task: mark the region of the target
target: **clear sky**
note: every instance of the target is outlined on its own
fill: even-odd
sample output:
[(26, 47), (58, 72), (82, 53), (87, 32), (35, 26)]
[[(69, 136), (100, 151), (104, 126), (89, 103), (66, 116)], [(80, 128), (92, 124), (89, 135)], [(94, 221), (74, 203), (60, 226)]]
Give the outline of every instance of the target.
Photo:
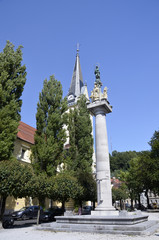
[(27, 80), (22, 98), (23, 102), (21, 114), (22, 121), (36, 128), (36, 121), (35, 117), (38, 98), (43, 86), (43, 82), (46, 77), (48, 80), (50, 75), (54, 74), (56, 79), (62, 82), (64, 96), (67, 95), (71, 81), (75, 60), (77, 43), (80, 42), (80, 61), (82, 70), (83, 78), (87, 83), (89, 94), (93, 88), (95, 79), (94, 70), (96, 64), (100, 65), (101, 79), (103, 86), (108, 86), (108, 96), (110, 104), (113, 105), (113, 112), (107, 116), (107, 123), (109, 146), (109, 150), (126, 151), (132, 150), (141, 151), (150, 149), (148, 143), (155, 130), (159, 130), (159, 0), (66, 0), (0, 0), (0, 52), (4, 48), (7, 40), (11, 41), (16, 47), (23, 44), (23, 62), (27, 68)]

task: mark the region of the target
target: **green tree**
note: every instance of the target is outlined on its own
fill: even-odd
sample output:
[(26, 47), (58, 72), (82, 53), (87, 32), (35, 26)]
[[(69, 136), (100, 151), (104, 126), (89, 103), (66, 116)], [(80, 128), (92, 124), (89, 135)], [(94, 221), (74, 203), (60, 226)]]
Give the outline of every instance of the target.
[(125, 184), (124, 183), (118, 188), (114, 188), (113, 186), (112, 190), (112, 194), (113, 202), (118, 201), (120, 202), (120, 209), (123, 210), (124, 206), (124, 205), (123, 201), (127, 199), (128, 197), (128, 192)]
[[(94, 195), (95, 195), (92, 191), (96, 192), (95, 181), (92, 177), (89, 176), (92, 174), (92, 165), (93, 145), (92, 128), (92, 124), (89, 111), (88, 112), (86, 102), (86, 98), (83, 94), (78, 101), (77, 104), (74, 109), (70, 110), (69, 117), (68, 127), (69, 135), (70, 147), (68, 152), (69, 160), (67, 167), (67, 169), (70, 169), (74, 171), (74, 175), (77, 177), (80, 184), (84, 189), (83, 194), (80, 199), (81, 201), (94, 200)], [(88, 186), (90, 186), (91, 184), (91, 192), (88, 193)]]
[(153, 176), (154, 168), (154, 164), (151, 158), (150, 153), (149, 151), (143, 151), (145, 152), (140, 152), (140, 153), (137, 158), (131, 159), (129, 168), (126, 172), (122, 172), (120, 176), (121, 178), (125, 183), (126, 184), (129, 191), (129, 196), (131, 199), (131, 208), (133, 208), (133, 200), (138, 200), (140, 207), (140, 194), (144, 191), (147, 198), (148, 208), (149, 206), (149, 202), (148, 191), (153, 189), (154, 185)]
[(137, 199), (140, 201), (140, 194), (143, 190), (143, 185), (142, 185), (139, 171), (138, 164), (138, 158), (133, 158), (135, 159), (131, 159), (129, 163), (130, 165), (129, 169), (126, 171), (121, 171), (120, 174), (120, 178), (122, 181), (127, 186), (128, 194), (129, 192), (129, 197), (131, 200), (131, 208), (133, 211), (133, 201)]
[(49, 197), (49, 192), (51, 187), (52, 189), (53, 184), (52, 182), (45, 172), (43, 172), (38, 174), (34, 174), (32, 178), (28, 181), (27, 186), (26, 186), (28, 190), (28, 196), (31, 196), (33, 198), (37, 198), (39, 203), (39, 208), (37, 218), (37, 224), (39, 224), (40, 216), (40, 207), (45, 207), (45, 198)]
[(149, 143), (149, 144), (151, 147), (151, 155), (154, 159), (155, 158), (159, 159), (159, 131), (155, 131)]
[(129, 164), (130, 160), (138, 156), (138, 153), (134, 151), (130, 151), (122, 152), (113, 151), (112, 154), (111, 156), (110, 154), (110, 168), (112, 173), (117, 170), (127, 170), (129, 168)]
[(11, 160), (0, 161), (0, 186), (1, 206), (1, 217), (2, 217), (5, 210), (5, 206), (6, 200), (8, 196), (12, 196), (15, 198), (20, 197), (24, 197), (29, 196), (29, 189), (27, 186), (27, 184), (29, 181), (33, 176), (33, 172), (31, 168), (31, 166), (25, 165), (24, 165), (17, 160), (15, 159)]
[(66, 115), (65, 113), (67, 109), (67, 104), (66, 99), (62, 99), (62, 93), (63, 95), (61, 83), (54, 78), (54, 76), (51, 76), (48, 82), (45, 78), (42, 91), (39, 96), (39, 101), (37, 105), (37, 109), (36, 120), (37, 130), (35, 136), (35, 144), (32, 149), (33, 155), (33, 166), (37, 173), (44, 171), (49, 176), (56, 174), (57, 166), (63, 162), (63, 147), (66, 140), (66, 135), (64, 127), (65, 119)]
[(69, 173), (71, 172), (65, 171), (64, 171), (60, 173), (53, 178), (52, 183), (54, 183), (52, 189), (51, 187), (49, 191), (50, 195), (50, 198), (54, 200), (54, 199), (57, 200), (62, 203), (62, 207), (64, 210), (65, 203), (71, 199), (75, 200), (76, 199), (80, 197), (83, 193), (83, 189), (82, 187), (76, 178)]
[(26, 69), (25, 65), (22, 65), (22, 56), (21, 45), (14, 51), (14, 45), (7, 40), (6, 46), (0, 54), (0, 120), (1, 118), (0, 125), (0, 161), (4, 160), (8, 160), (11, 158), (14, 147), (14, 143), (20, 119), (20, 114), (22, 103), (21, 97), (26, 80)]
[(82, 171), (78, 171), (80, 172), (77, 172), (77, 178), (83, 188), (83, 193), (75, 199), (77, 204), (80, 206), (82, 206), (82, 201), (90, 201), (90, 200), (92, 201), (94, 206), (93, 206), (95, 209), (95, 203), (97, 200), (97, 185), (94, 177), (92, 173), (88, 172), (87, 173)]
[(93, 146), (92, 125), (89, 112), (87, 109), (86, 100), (86, 98), (83, 94), (79, 100), (78, 99), (77, 105), (74, 109), (70, 111), (68, 128), (69, 134), (70, 145), (69, 152), (72, 161), (71, 164), (71, 168), (75, 171), (82, 170), (80, 171), (87, 172), (92, 172), (92, 164)]
[(45, 202), (44, 201), (47, 196), (48, 198), (48, 191), (50, 183), (49, 179), (45, 172), (43, 172), (38, 175), (34, 174), (32, 178), (28, 181), (27, 185), (27, 189), (29, 189), (29, 196), (31, 196), (33, 198), (37, 198), (39, 202), (39, 205), (43, 207), (45, 206)]
[(150, 155), (151, 157), (151, 165), (153, 165), (153, 169), (152, 170), (151, 175), (153, 179), (153, 189), (154, 193), (155, 193), (159, 194), (159, 131), (155, 131), (149, 143), (151, 147)]

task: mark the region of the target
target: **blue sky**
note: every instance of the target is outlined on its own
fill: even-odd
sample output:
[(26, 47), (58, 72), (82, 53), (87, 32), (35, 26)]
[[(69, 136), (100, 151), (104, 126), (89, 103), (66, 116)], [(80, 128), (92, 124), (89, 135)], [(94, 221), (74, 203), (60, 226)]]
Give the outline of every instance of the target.
[(23, 102), (21, 114), (22, 121), (36, 128), (36, 121), (35, 117), (38, 98), (43, 86), (43, 82), (46, 77), (48, 80), (50, 75), (54, 74), (56, 79), (62, 82), (64, 95), (67, 95), (71, 81), (75, 60), (77, 43), (80, 42), (80, 59), (83, 77), (87, 83), (89, 94), (93, 88), (95, 78), (94, 73), (94, 68), (97, 63), (100, 67), (102, 85), (108, 87), (108, 96), (110, 104), (113, 105), (113, 112), (107, 116), (107, 123), (109, 146), (109, 150), (126, 151), (132, 150), (139, 151), (150, 149), (148, 143), (155, 130), (159, 130), (159, 18), (159, 0), (153, 0), (76, 0), (0, 0), (0, 52), (4, 48), (7, 40), (11, 41), (16, 47), (23, 44), (23, 62), (27, 68), (27, 80), (22, 98)]

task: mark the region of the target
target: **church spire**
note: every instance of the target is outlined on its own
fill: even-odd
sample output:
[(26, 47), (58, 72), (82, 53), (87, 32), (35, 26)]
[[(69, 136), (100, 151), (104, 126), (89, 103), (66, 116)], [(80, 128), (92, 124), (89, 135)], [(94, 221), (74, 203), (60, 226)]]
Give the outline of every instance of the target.
[(79, 54), (79, 44), (77, 44), (77, 48), (76, 59), (73, 73), (70, 87), (68, 95), (68, 102), (74, 103), (78, 100), (77, 99), (81, 94), (81, 88), (82, 88), (84, 84), (83, 83), (83, 79), (81, 70)]

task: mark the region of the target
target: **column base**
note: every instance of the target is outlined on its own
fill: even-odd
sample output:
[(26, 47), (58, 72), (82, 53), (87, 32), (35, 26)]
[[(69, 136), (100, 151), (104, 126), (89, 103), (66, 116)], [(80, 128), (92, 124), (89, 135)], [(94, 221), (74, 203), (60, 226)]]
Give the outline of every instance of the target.
[(119, 216), (119, 211), (114, 209), (114, 208), (110, 209), (100, 209), (102, 210), (97, 209), (97, 211), (95, 208), (95, 211), (91, 211), (91, 215), (94, 216)]

